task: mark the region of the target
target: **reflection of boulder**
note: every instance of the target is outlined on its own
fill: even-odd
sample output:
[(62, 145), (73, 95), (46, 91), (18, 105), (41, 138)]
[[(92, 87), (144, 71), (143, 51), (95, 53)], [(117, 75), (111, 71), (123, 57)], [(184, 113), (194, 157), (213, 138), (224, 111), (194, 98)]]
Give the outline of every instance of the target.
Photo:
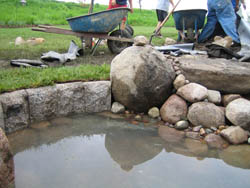
[(127, 171), (131, 170), (134, 166), (145, 162), (153, 158), (157, 155), (162, 151), (162, 140), (158, 137), (156, 133), (151, 131), (129, 130), (122, 129), (113, 131), (107, 133), (105, 139), (105, 146), (111, 157), (115, 161), (120, 165), (123, 170)]
[(183, 139), (185, 137), (185, 133), (183, 131), (179, 131), (173, 128), (172, 128), (165, 126), (160, 126), (158, 130), (158, 133), (161, 138), (167, 142), (178, 143), (180, 143)]
[(223, 150), (220, 154), (220, 158), (226, 163), (232, 166), (233, 166), (246, 169), (250, 169), (250, 146), (248, 145), (238, 145), (236, 146), (232, 145), (227, 148), (228, 149)]

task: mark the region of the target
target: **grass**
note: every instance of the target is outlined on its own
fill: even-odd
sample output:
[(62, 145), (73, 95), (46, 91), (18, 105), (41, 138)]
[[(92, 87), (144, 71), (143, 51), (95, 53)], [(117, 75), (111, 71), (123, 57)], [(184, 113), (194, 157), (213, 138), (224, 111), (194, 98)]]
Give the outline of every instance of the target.
[[(55, 51), (61, 53), (67, 52), (71, 40), (74, 40), (78, 46), (81, 46), (80, 40), (77, 37), (65, 35), (52, 34), (32, 31), (31, 28), (0, 28), (0, 93), (26, 88), (31, 88), (50, 85), (61, 82), (96, 80), (105, 80), (109, 78), (110, 64), (115, 55), (110, 53), (106, 45), (98, 47), (95, 56), (91, 56), (88, 51), (82, 56), (73, 61), (65, 63), (65, 66), (57, 63), (53, 64), (54, 67), (45, 69), (35, 68), (10, 68), (9, 61), (13, 59), (40, 59), (42, 53), (50, 51)], [(57, 2), (53, 0), (28, 0), (28, 6), (23, 6), (19, 5), (19, 0), (0, 0), (0, 26), (24, 26), (36, 24), (44, 24), (61, 25), (57, 27), (69, 28), (65, 18), (86, 14), (88, 11), (88, 5), (82, 6), (78, 4), (71, 3)], [(154, 30), (156, 25), (156, 15), (154, 10), (143, 10), (135, 9), (133, 14), (129, 14), (128, 22), (133, 26), (135, 32), (135, 36), (139, 35), (143, 35), (149, 38)], [(26, 40), (32, 37), (39, 38), (44, 38), (45, 42), (39, 45), (26, 45), (15, 46), (15, 40), (19, 35)], [(164, 37), (177, 38), (177, 31), (172, 27), (167, 27), (174, 25), (172, 17), (161, 31)], [(153, 45), (164, 45), (164, 38), (157, 38), (153, 37)], [(94, 12), (106, 10), (107, 6), (95, 5)], [(1, 64), (8, 64), (6, 66)]]
[(13, 91), (18, 89), (31, 88), (52, 85), (56, 83), (66, 82), (73, 81), (99, 80), (107, 80), (109, 77), (110, 65), (104, 64), (100, 66), (94, 65), (82, 65), (75, 67), (71, 67), (49, 68), (45, 69), (31, 68), (22, 68), (16, 69), (0, 70), (0, 92)]
[[(19, 59), (23, 58), (28, 59), (39, 59), (42, 53), (50, 51), (55, 51), (61, 53), (65, 53), (69, 46), (71, 40), (74, 40), (78, 46), (81, 46), (79, 38), (73, 36), (54, 34), (32, 31), (31, 28), (2, 28), (0, 31), (0, 59), (4, 60)], [(26, 40), (32, 37), (41, 37), (45, 39), (45, 42), (39, 45), (34, 46), (30, 45), (25, 45), (15, 46), (15, 40), (19, 35)], [(143, 35), (149, 38), (152, 34), (154, 27), (146, 26), (134, 26), (135, 35)], [(164, 37), (168, 37), (176, 39), (177, 37), (177, 32), (175, 28), (168, 27), (164, 27), (161, 31)], [(165, 40), (153, 37), (153, 44), (158, 45), (163, 45)], [(98, 51), (104, 51), (106, 55), (111, 53), (107, 50), (107, 46), (98, 48)], [(102, 62), (105, 63), (110, 63), (108, 62)], [(83, 59), (80, 60), (84, 61)]]
[[(44, 24), (59, 25), (63, 25), (67, 24), (66, 18), (87, 14), (89, 9), (89, 5), (87, 5), (72, 3), (58, 2), (54, 0), (28, 0), (28, 5), (23, 7), (20, 3), (20, 0), (0, 0), (1, 5), (0, 8), (0, 26), (18, 26), (33, 25)], [(144, 10), (134, 9), (134, 13), (129, 15), (129, 24), (136, 26), (155, 26), (157, 23), (157, 19), (156, 15), (155, 10)], [(94, 12), (102, 11), (107, 9), (107, 6), (95, 4), (94, 8)], [(166, 26), (172, 27), (174, 26), (174, 22), (173, 18), (169, 18), (171, 19), (166, 23)]]

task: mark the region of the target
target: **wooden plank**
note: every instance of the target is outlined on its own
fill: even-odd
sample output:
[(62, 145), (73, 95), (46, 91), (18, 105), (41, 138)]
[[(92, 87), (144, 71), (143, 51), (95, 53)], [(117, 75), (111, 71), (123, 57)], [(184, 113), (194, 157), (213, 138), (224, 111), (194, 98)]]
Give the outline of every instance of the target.
[(73, 32), (72, 30), (59, 28), (51, 26), (38, 26), (41, 28), (32, 28), (33, 31), (37, 31), (49, 33), (60, 34), (69, 35), (73, 35), (78, 37), (91, 38), (95, 38), (106, 39), (118, 41), (125, 42), (129, 42), (133, 43), (134, 41), (133, 39), (120, 37), (116, 37), (108, 36), (110, 35), (103, 33), (105, 34), (97, 33), (91, 33)]

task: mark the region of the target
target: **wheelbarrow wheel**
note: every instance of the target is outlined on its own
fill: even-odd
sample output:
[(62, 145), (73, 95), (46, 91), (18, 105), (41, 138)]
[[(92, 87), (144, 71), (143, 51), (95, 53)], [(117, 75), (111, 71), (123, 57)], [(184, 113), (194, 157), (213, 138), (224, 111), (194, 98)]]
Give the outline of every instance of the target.
[(134, 29), (132, 28), (133, 27), (127, 24), (125, 28), (131, 35), (132, 37), (134, 34)]
[[(124, 42), (112, 40), (108, 40), (107, 43), (109, 50), (114, 54), (118, 54), (123, 50), (128, 47), (132, 45), (132, 43), (128, 42)], [(125, 30), (121, 31), (123, 30), (116, 30), (112, 32), (111, 31), (110, 36), (117, 37), (132, 38), (131, 34), (127, 31)]]

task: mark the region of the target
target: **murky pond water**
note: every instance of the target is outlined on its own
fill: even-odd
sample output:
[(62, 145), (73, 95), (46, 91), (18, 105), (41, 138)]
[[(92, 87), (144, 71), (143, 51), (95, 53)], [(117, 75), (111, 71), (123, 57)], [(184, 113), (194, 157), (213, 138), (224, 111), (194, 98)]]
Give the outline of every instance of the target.
[(74, 116), (70, 118), (60, 118), (34, 125), (30, 128), (8, 136), (11, 144), (14, 155), (15, 173), (15, 182), (16, 188), (98, 188), (102, 187), (113, 188), (164, 188), (168, 187), (173, 188), (181, 188), (185, 187), (196, 188), (209, 188), (213, 187), (220, 188), (244, 188), (250, 187), (250, 146), (246, 145), (238, 146), (231, 146), (224, 150), (209, 150), (201, 144), (194, 140), (186, 139), (179, 143), (166, 142), (159, 137), (156, 129), (150, 128), (143, 129), (138, 126), (132, 125), (124, 121), (96, 115), (85, 115), (83, 116)]

